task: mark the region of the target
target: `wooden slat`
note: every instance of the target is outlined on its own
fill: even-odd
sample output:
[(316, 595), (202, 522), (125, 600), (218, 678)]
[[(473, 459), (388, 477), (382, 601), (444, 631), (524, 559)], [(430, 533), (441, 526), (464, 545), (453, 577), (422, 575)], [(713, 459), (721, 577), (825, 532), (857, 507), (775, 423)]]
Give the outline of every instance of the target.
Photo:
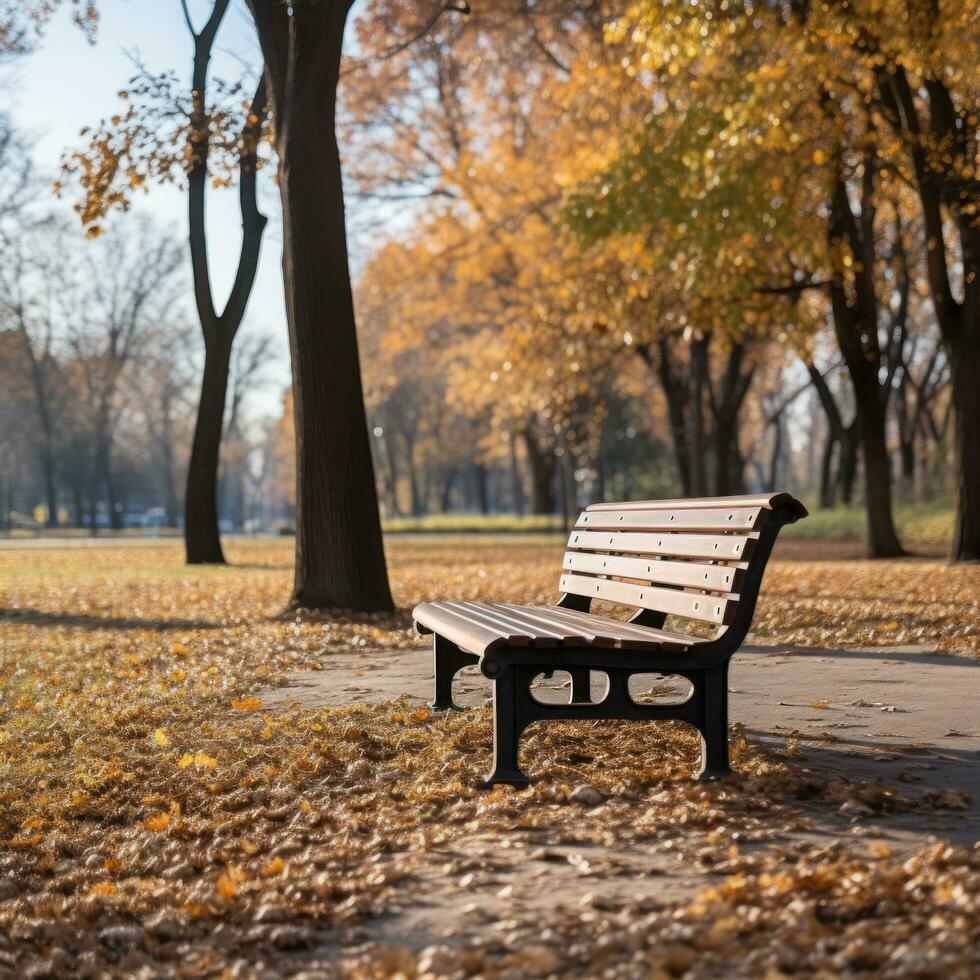
[(565, 570), (580, 573), (584, 572), (624, 577), (665, 584), (698, 588), (710, 591), (728, 593), (737, 591), (742, 575), (741, 570), (725, 565), (709, 565), (690, 562), (677, 562), (652, 558), (625, 557), (572, 551), (565, 553), (562, 566)]
[(417, 605), (413, 611), (413, 619), (420, 625), (438, 634), (466, 651), (479, 655), (508, 644), (508, 637), (499, 629), (489, 627), (460, 615), (439, 602), (429, 602)]
[(629, 553), (665, 555), (675, 557), (714, 559), (720, 561), (739, 561), (748, 559), (757, 536), (755, 533), (739, 535), (711, 535), (674, 533), (581, 531), (573, 530), (568, 541), (568, 548)]
[(558, 635), (543, 629), (535, 629), (532, 625), (489, 608), (482, 604), (457, 601), (446, 603), (455, 614), (493, 629), (499, 630), (506, 638), (509, 645), (531, 645), (541, 647), (553, 647), (558, 645)]
[(560, 586), (563, 591), (661, 611), (690, 618), (716, 623), (725, 623), (734, 610), (737, 600), (697, 594), (590, 577), (585, 575), (565, 574), (560, 578)]
[(693, 644), (706, 641), (671, 631), (639, 626), (633, 624), (573, 610), (549, 606), (547, 613), (550, 617), (558, 618), (580, 628), (585, 632), (591, 631), (594, 645), (630, 649), (649, 649), (653, 647), (661, 647), (669, 650), (682, 651), (690, 648)]
[(582, 529), (674, 531), (749, 531), (758, 530), (768, 517), (769, 511), (759, 507), (733, 507), (729, 506), (700, 509), (660, 509), (640, 510), (635, 508), (597, 511), (588, 510), (580, 514), (575, 526)]
[(594, 628), (585, 628), (585, 624), (570, 622), (554, 615), (551, 608), (530, 607), (504, 603), (489, 602), (485, 605), (502, 612), (521, 616), (524, 620), (560, 634), (562, 645), (577, 646), (589, 646), (594, 644), (597, 638)]
[(802, 507), (791, 495), (785, 492), (778, 492), (770, 494), (760, 494), (693, 498), (595, 503), (586, 508), (589, 513), (602, 511), (674, 509), (699, 509), (719, 507), (757, 507), (771, 509), (781, 503), (790, 501)]

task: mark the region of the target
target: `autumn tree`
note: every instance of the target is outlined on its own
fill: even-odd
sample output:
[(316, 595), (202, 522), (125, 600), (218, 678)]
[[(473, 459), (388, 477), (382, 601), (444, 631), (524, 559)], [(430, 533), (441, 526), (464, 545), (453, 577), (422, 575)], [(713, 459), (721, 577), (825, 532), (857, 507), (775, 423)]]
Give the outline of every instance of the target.
[[(760, 8), (728, 3), (695, 7), (679, 4), (636, 3), (613, 31), (637, 46), (637, 69), (655, 73), (662, 82), (682, 78), (706, 105), (726, 106), (736, 124), (727, 135), (744, 146), (784, 138), (791, 167), (816, 166), (824, 171), (826, 190), (822, 209), (833, 229), (829, 237), (830, 293), (838, 286), (836, 306), (857, 374), (862, 450), (876, 486), (874, 514), (869, 506), (873, 550), (883, 554), (898, 550), (893, 526), (880, 516), (888, 495), (877, 483), (885, 478), (879, 387), (857, 361), (876, 359), (873, 308), (883, 305), (871, 296), (870, 230), (879, 201), (869, 198), (864, 215), (849, 213), (867, 170), (869, 189), (876, 196), (884, 179), (916, 188), (919, 210), (915, 224), (927, 254), (926, 277), (935, 315), (949, 354), (958, 361), (951, 380), (958, 432), (959, 502), (955, 554), (963, 559), (978, 556), (980, 516), (976, 494), (978, 443), (974, 424), (977, 364), (975, 239), (977, 231), (975, 47), (976, 27), (970, 8), (896, 1), (884, 3), (783, 4)], [(736, 102), (730, 97), (732, 83), (749, 86), (750, 97)], [(950, 269), (953, 255), (962, 255), (963, 279), (960, 287)], [(851, 295), (843, 304), (840, 290)]]
[[(258, 210), (257, 174), (261, 161), (260, 147), (266, 115), (265, 79), (262, 73), (248, 97), (243, 94), (244, 83), (211, 82), (208, 74), (214, 46), (230, 2), (216, 0), (202, 28), (196, 29), (186, 0), (179, 4), (194, 47), (190, 88), (185, 91), (174, 72), (154, 74), (142, 65), (120, 95), (125, 109), (88, 132), (88, 146), (65, 157), (64, 171), (79, 180), (85, 199), (76, 207), (90, 235), (97, 235), (111, 209), (128, 209), (133, 193), (154, 181), (185, 184), (188, 194), (188, 230), (195, 303), (204, 342), (204, 363), (185, 494), (184, 521), (185, 550), (188, 563), (224, 563), (218, 524), (218, 473), (234, 344), (254, 286), (266, 217)], [(225, 302), (219, 313), (210, 269), (205, 211), (208, 184), (228, 185), (237, 179), (242, 231), (236, 274)]]

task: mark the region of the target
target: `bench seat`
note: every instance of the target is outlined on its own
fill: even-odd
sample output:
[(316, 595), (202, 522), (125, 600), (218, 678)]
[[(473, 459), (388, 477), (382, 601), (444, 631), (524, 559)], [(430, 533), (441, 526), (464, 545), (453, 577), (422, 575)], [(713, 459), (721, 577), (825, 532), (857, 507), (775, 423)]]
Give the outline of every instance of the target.
[(498, 602), (436, 601), (419, 604), (412, 612), (419, 634), (437, 633), (468, 653), (481, 657), (502, 647), (541, 648), (571, 647), (579, 649), (593, 647), (654, 652), (661, 650), (683, 652), (704, 641), (687, 635), (558, 607), (538, 607)]

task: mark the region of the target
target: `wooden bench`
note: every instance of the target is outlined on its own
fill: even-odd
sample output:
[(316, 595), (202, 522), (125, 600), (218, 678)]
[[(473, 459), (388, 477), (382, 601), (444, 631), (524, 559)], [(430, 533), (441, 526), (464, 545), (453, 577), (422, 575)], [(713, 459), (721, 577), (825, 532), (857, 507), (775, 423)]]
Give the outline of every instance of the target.
[[(418, 633), (434, 634), (435, 690), (433, 709), (453, 709), (452, 680), (461, 667), (474, 663), (494, 685), (494, 766), (484, 784), (528, 785), (518, 763), (520, 733), (533, 721), (581, 719), (684, 720), (698, 729), (702, 737), (701, 779), (730, 773), (728, 753), (728, 663), (748, 633), (765, 569), (780, 528), (807, 515), (804, 505), (785, 492), (766, 495), (596, 504), (581, 513), (569, 538), (559, 583), (562, 594), (555, 607), (536, 607), (500, 602), (435, 601), (419, 604), (412, 613)], [(643, 673), (677, 674), (691, 682), (691, 697), (678, 705), (637, 703), (628, 690), (630, 676)], [(569, 703), (541, 703), (530, 690), (536, 676), (559, 669), (569, 671), (572, 681)], [(664, 628), (668, 614), (716, 626), (713, 637), (701, 638)], [(589, 613), (593, 598), (636, 608), (629, 621)], [(589, 686), (591, 670), (604, 672), (608, 679), (606, 695), (593, 703)]]

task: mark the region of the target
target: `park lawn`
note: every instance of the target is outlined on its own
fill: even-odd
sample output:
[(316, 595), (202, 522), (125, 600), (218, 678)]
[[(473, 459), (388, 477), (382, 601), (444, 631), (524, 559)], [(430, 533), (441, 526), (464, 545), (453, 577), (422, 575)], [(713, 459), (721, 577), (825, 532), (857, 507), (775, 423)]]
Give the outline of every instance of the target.
[[(831, 808), (856, 799), (877, 814), (938, 804), (810, 773), (799, 762), (736, 739), (738, 778), (706, 786), (687, 779), (698, 758), (697, 739), (680, 725), (551, 725), (531, 731), (526, 742), (530, 769), (545, 775), (527, 791), (473, 789), (492, 737), (486, 709), (441, 717), (404, 700), (370, 708), (266, 710), (262, 692), (300, 669), (330, 671), (332, 651), (425, 646), (411, 634), (410, 607), (433, 595), (552, 602), (561, 547), (550, 538), (482, 537), (390, 539), (388, 553), (397, 613), (365, 617), (281, 615), (290, 580), (291, 543), (275, 539), (230, 544), (231, 568), (185, 568), (176, 544), (0, 550), (0, 973), (70, 975), (109, 971), (205, 975), (310, 969), (355, 976), (414, 975), (421, 963), (398, 947), (338, 951), (356, 925), (411, 901), (421, 870), (455, 840), (478, 831), (504, 839), (537, 833), (540, 842), (592, 840), (625, 847), (638, 841), (665, 842), (699, 866), (725, 870), (713, 887), (674, 905), (621, 909), (583, 908), (581, 916), (515, 921), (505, 944), (497, 934), (444, 955), (435, 973), (541, 975), (602, 963), (611, 975), (635, 976), (637, 968), (679, 976), (692, 966), (721, 969), (737, 955), (750, 976), (789, 968), (840, 973), (882, 967), (889, 949), (905, 946), (917, 954), (894, 969), (927, 965), (954, 977), (978, 969), (980, 856), (939, 843), (911, 857), (876, 849), (786, 846), (787, 835), (805, 823), (800, 800)], [(976, 655), (980, 569), (927, 560), (879, 563), (812, 559), (836, 551), (789, 542), (769, 571), (755, 625), (761, 643), (825, 645), (915, 644)], [(594, 812), (570, 801), (572, 789), (586, 781), (615, 803)]]

